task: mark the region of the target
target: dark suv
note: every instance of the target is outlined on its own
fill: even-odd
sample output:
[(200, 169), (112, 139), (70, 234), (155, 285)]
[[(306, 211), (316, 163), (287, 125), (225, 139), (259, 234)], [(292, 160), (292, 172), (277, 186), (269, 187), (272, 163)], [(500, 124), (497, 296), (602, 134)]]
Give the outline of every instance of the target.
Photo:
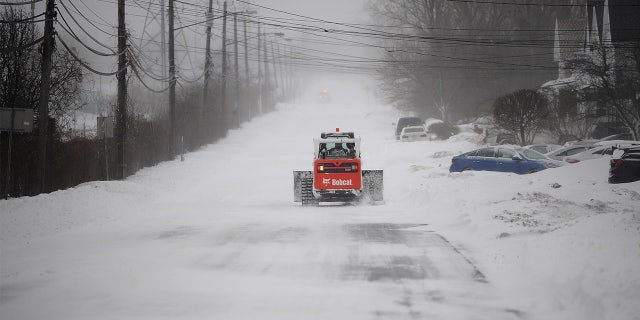
[(640, 180), (640, 146), (633, 146), (631, 147), (622, 148), (614, 151), (613, 157), (610, 161), (610, 165), (608, 183), (626, 183)]
[(409, 126), (420, 126), (424, 125), (424, 124), (423, 120), (417, 117), (403, 117), (398, 119), (395, 132), (396, 140), (399, 140), (402, 129)]

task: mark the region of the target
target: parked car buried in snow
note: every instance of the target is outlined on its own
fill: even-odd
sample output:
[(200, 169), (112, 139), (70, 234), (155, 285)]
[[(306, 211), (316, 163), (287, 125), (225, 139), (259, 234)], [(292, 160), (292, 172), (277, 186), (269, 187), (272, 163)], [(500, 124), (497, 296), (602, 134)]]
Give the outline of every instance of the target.
[(602, 141), (595, 144), (593, 148), (584, 151), (580, 153), (565, 157), (564, 160), (569, 163), (576, 163), (587, 160), (600, 158), (606, 156), (610, 156), (613, 154), (613, 150), (617, 148), (634, 146), (635, 145), (640, 145), (640, 141), (614, 140), (609, 141)]
[(449, 172), (460, 172), (469, 170), (482, 171), (488, 171), (511, 172), (519, 174), (523, 174), (532, 173), (546, 169), (562, 166), (562, 162), (550, 159), (538, 152), (533, 150), (515, 146), (511, 146), (501, 145), (503, 146), (486, 147), (461, 154), (452, 158), (452, 161)]
[(424, 126), (410, 126), (403, 128), (400, 135), (400, 140), (403, 141), (420, 141), (429, 140), (429, 134), (426, 130)]
[(397, 120), (396, 126), (395, 137), (396, 135), (396, 140), (399, 140), (402, 129), (409, 126), (423, 126), (425, 122), (421, 119), (417, 117), (402, 117)]
[(532, 149), (540, 153), (545, 154), (546, 154), (555, 150), (562, 148), (562, 146), (554, 144), (533, 144), (535, 145), (531, 145), (525, 146), (525, 148)]
[(587, 160), (593, 159), (600, 158), (604, 156), (611, 156), (613, 152), (613, 146), (598, 146), (580, 153), (565, 157), (564, 160), (568, 163), (572, 163), (572, 164)]
[(640, 146), (633, 146), (614, 150), (612, 158), (610, 161), (610, 165), (608, 183), (626, 183), (640, 180)]
[(568, 156), (575, 155), (590, 149), (594, 147), (591, 143), (590, 145), (576, 145), (568, 146), (560, 148), (545, 154), (548, 157), (555, 160), (562, 161)]

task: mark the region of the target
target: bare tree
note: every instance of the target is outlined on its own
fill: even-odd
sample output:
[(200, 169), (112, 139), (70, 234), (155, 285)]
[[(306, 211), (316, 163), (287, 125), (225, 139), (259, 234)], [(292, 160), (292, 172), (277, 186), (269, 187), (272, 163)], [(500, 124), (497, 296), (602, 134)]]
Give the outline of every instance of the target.
[(513, 133), (518, 137), (519, 141), (523, 146), (532, 143), (536, 135), (544, 126), (544, 121), (548, 114), (548, 101), (544, 95), (535, 90), (523, 89), (510, 94), (499, 97), (494, 103), (493, 108), (493, 115), (496, 126)]
[[(383, 84), (381, 90), (388, 98), (405, 109), (410, 109), (421, 115), (438, 117), (450, 121), (490, 112), (490, 103), (496, 97), (521, 88), (536, 88), (553, 76), (552, 51), (547, 49), (552, 45), (551, 28), (557, 12), (562, 10), (569, 11), (569, 7), (508, 5), (488, 2), (478, 3), (463, 1), (419, 0), (372, 0), (369, 7), (372, 17), (378, 24), (385, 25), (382, 45), (386, 50), (384, 64), (380, 71)], [(541, 3), (556, 3), (552, 0), (540, 0)], [(580, 0), (569, 0), (574, 4)]]
[(0, 107), (5, 108), (31, 108), (36, 109), (38, 99), (39, 69), (37, 47), (35, 42), (38, 36), (31, 24), (23, 22), (11, 23), (7, 21), (20, 21), (26, 17), (20, 12), (10, 7), (0, 14), (0, 20), (8, 22), (0, 24), (0, 43), (3, 45), (0, 48)]
[[(39, 50), (38, 40), (41, 36), (35, 28), (28, 22), (27, 15), (20, 11), (8, 7), (0, 16), (1, 21), (23, 21), (14, 23), (0, 23), (0, 42), (2, 46), (0, 50), (0, 106), (8, 108), (16, 107), (23, 108), (32, 108), (37, 114), (40, 85), (40, 66), (39, 62), (41, 57)], [(58, 125), (63, 127), (70, 124), (71, 112), (79, 106), (77, 98), (80, 93), (80, 84), (82, 80), (82, 70), (80, 64), (67, 52), (56, 50), (54, 54), (52, 71), (49, 116), (55, 119)]]
[[(42, 38), (27, 14), (8, 6), (0, 15), (0, 85), (0, 108), (33, 108), (36, 127), (40, 125), (42, 117), (38, 112), (41, 84), (41, 73), (40, 69)], [(47, 144), (59, 146), (61, 127), (70, 124), (71, 112), (77, 104), (82, 76), (80, 65), (68, 55), (66, 51), (54, 51), (49, 100), (49, 112), (46, 116), (56, 121), (49, 121)], [(36, 139), (35, 135), (21, 134), (16, 136), (10, 135), (12, 143), (0, 145), (8, 151), (0, 153), (7, 155), (7, 166), (14, 170), (8, 170), (0, 179), (1, 186), (5, 187), (4, 194), (33, 194), (33, 190), (41, 190), (40, 186), (34, 178), (33, 165)], [(53, 147), (46, 165), (54, 166), (60, 156)], [(9, 148), (13, 149), (14, 143), (17, 150), (22, 150), (22, 152), (13, 152), (10, 157)], [(46, 188), (55, 187), (55, 181), (51, 181)]]
[(553, 88), (545, 88), (540, 91), (547, 97), (549, 104), (549, 114), (546, 121), (545, 130), (553, 137), (557, 139), (558, 143), (563, 144), (568, 140), (579, 139), (583, 139), (589, 137), (597, 120), (592, 114), (597, 114), (591, 110), (593, 106), (584, 103), (581, 108), (577, 108), (579, 100), (574, 87), (570, 86), (557, 90)]
[[(580, 99), (585, 102), (595, 102), (611, 111), (609, 115), (622, 124), (632, 133), (635, 139), (640, 139), (640, 41), (636, 39), (635, 41), (625, 42), (616, 46), (609, 44), (596, 44), (592, 46), (591, 54), (577, 56), (569, 62), (568, 66), (576, 76), (577, 80), (574, 85)], [(596, 112), (589, 114), (597, 118), (602, 115)]]

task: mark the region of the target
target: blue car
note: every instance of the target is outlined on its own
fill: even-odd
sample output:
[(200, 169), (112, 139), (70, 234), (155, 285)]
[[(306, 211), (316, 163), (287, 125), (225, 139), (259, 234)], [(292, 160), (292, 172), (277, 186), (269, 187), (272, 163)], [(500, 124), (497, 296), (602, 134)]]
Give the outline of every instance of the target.
[(524, 174), (531, 173), (550, 168), (562, 166), (563, 162), (553, 160), (538, 152), (533, 150), (514, 146), (502, 146), (486, 147), (461, 154), (452, 158), (452, 162), (449, 172), (460, 172), (468, 170), (487, 171), (511, 172), (519, 174)]

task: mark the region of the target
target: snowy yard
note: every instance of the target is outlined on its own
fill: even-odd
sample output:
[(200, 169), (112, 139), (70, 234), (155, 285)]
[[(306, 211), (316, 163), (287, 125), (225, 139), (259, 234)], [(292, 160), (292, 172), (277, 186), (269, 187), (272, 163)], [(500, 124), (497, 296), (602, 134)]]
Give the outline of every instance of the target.
[[(396, 142), (392, 123), (400, 113), (335, 90), (331, 105), (317, 104), (311, 97), (280, 106), (278, 110), (243, 125), (219, 142), (186, 155), (186, 162), (174, 161), (143, 170), (124, 181), (94, 182), (46, 195), (0, 201), (0, 319), (464, 319), (640, 319), (640, 182), (616, 185), (607, 184), (608, 159), (596, 159), (524, 176), (493, 172), (448, 173), (452, 156), (477, 147), (478, 136), (464, 132), (446, 141)], [(363, 169), (384, 169), (384, 202), (377, 205), (305, 207), (293, 202), (292, 170), (310, 170), (314, 137), (338, 127), (362, 136)]]

